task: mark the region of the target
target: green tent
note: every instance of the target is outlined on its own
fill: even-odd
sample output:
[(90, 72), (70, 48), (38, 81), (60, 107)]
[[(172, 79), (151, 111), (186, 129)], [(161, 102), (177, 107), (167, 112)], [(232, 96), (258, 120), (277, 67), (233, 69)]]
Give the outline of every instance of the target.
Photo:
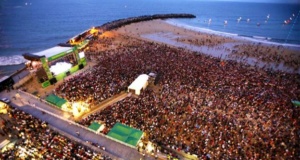
[(58, 97), (53, 94), (50, 94), (50, 95), (46, 97), (46, 101), (50, 103), (55, 105), (55, 104), (58, 99), (56, 98)]
[(67, 101), (64, 99), (60, 99), (56, 104), (56, 105), (58, 108), (62, 108), (63, 104), (65, 104)]
[(135, 147), (141, 138), (143, 134), (143, 132), (139, 130), (128, 126), (120, 123), (116, 123), (114, 126), (107, 135), (109, 135), (108, 136), (123, 142), (127, 144)]
[(94, 122), (87, 128), (91, 128), (90, 129), (95, 131), (98, 132), (100, 128), (100, 127), (103, 125), (98, 123), (98, 122)]
[(57, 96), (53, 94), (50, 94), (50, 95), (46, 97), (46, 101), (56, 106), (61, 109), (64, 103), (65, 104), (67, 101), (66, 100)]

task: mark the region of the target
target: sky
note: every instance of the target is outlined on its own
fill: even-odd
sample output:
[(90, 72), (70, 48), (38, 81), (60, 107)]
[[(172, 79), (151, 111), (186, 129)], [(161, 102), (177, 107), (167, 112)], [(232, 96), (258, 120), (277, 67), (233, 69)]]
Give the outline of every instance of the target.
[(300, 4), (300, 0), (215, 0), (218, 1), (228, 1), (243, 2), (254, 2), (269, 3), (296, 3)]

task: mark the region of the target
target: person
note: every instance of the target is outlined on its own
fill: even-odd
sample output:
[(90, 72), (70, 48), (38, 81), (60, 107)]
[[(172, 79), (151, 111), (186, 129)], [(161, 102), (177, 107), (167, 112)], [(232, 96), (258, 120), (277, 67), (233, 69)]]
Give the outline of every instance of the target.
[[(68, 157), (67, 159), (96, 159), (111, 160), (111, 157), (92, 151), (86, 147), (61, 135), (48, 127), (47, 123), (36, 118), (22, 111), (15, 109), (9, 110), (9, 114), (12, 115), (11, 120), (2, 130), (0, 128), (0, 135), (5, 134), (14, 139), (17, 138), (16, 142), (17, 143), (10, 148), (0, 153), (0, 159), (20, 159), (20, 152), (24, 152), (21, 148), (28, 151), (32, 150), (34, 147), (34, 152), (26, 152), (28, 160), (32, 156), (38, 159), (66, 159), (64, 156)], [(39, 153), (43, 153), (42, 157)], [(58, 150), (56, 149), (61, 148)]]

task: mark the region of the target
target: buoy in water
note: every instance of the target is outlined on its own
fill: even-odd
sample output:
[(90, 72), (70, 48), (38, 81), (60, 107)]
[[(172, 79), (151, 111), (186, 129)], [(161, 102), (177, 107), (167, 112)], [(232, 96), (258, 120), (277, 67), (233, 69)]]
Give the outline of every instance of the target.
[(284, 23), (286, 25), (290, 23), (290, 20), (285, 20)]
[(242, 19), (242, 17), (239, 17), (237, 20), (238, 24)]
[(226, 19), (224, 22), (224, 25), (227, 25), (228, 23), (228, 21)]

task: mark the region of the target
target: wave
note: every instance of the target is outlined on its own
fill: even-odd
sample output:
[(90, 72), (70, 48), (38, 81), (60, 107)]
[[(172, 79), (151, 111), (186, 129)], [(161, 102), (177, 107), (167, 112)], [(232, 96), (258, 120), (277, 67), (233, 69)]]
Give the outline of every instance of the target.
[(27, 60), (22, 57), (24, 56), (19, 55), (16, 55), (12, 56), (0, 56), (0, 66), (16, 65), (18, 65), (26, 62)]
[(273, 38), (268, 37), (258, 36), (251, 36), (255, 39), (267, 40), (271, 40)]
[(245, 36), (239, 35), (239, 36), (244, 38), (245, 39), (253, 42), (264, 43), (264, 44), (277, 45), (288, 47), (291, 47), (299, 50), (300, 49), (300, 45), (299, 44), (295, 44), (296, 42), (291, 40), (285, 41), (287, 40), (276, 38), (265, 37), (257, 36)]
[(276, 45), (280, 45), (290, 47), (294, 47), (298, 49), (300, 49), (300, 45), (299, 44), (291, 43), (286, 43), (286, 41), (282, 39), (277, 39), (269, 37), (258, 36), (254, 36), (244, 35), (233, 33), (224, 32), (213, 30), (210, 29), (197, 27), (182, 23), (177, 21), (171, 20), (166, 20), (167, 23), (172, 25), (188, 29), (200, 32), (202, 32), (217, 35), (227, 37), (234, 38), (251, 41), (253, 42), (269, 44)]

